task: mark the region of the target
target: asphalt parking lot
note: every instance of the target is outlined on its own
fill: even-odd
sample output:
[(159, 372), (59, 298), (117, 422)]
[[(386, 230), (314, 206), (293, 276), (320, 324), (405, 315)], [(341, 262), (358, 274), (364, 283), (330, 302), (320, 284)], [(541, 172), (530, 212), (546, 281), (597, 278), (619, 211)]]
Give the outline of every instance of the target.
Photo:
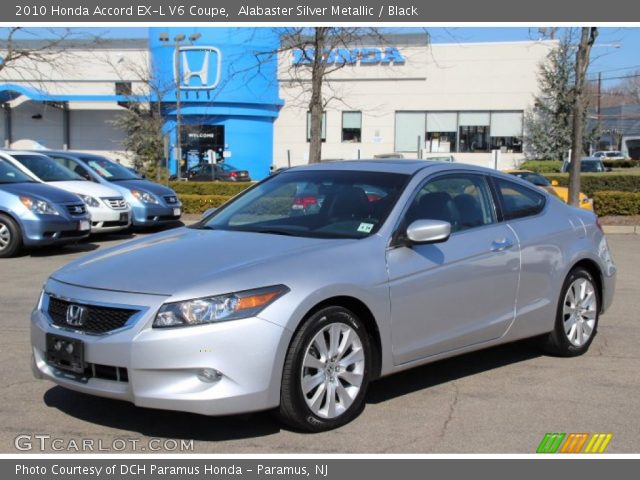
[[(45, 278), (60, 266), (95, 249), (127, 240), (128, 236), (113, 236), (62, 248), (33, 251), (17, 258), (0, 260), (0, 363), (3, 372), (0, 387), (0, 453), (17, 453), (15, 438), (21, 434), (50, 436), (66, 452), (75, 453), (74, 443), (88, 438), (104, 451), (126, 450), (147, 451), (149, 436), (165, 439), (193, 439), (193, 453), (533, 453), (546, 432), (611, 432), (613, 436), (606, 453), (640, 453), (640, 314), (639, 278), (640, 266), (640, 235), (609, 235), (609, 239), (619, 271), (614, 305), (601, 320), (599, 333), (587, 355), (570, 360), (542, 356), (530, 342), (521, 342), (432, 364), (372, 383), (364, 412), (354, 422), (338, 430), (319, 434), (303, 434), (284, 429), (269, 412), (222, 418), (138, 408), (130, 404), (71, 392), (48, 382), (33, 379), (30, 369), (29, 316)], [(154, 448), (175, 448), (173, 443), (156, 442)], [(24, 453), (39, 453), (39, 441), (32, 441), (35, 448)]]

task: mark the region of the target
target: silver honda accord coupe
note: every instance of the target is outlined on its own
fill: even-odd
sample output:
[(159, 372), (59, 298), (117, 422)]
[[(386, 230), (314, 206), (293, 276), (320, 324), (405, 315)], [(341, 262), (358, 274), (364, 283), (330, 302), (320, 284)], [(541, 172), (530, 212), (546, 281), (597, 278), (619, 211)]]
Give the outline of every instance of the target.
[(284, 421), (300, 430), (319, 431), (338, 427), (353, 419), (363, 408), (368, 384), (375, 379), (436, 360), (529, 337), (539, 337), (541, 347), (555, 356), (575, 356), (586, 352), (596, 333), (599, 317), (612, 302), (616, 269), (601, 227), (594, 213), (571, 207), (514, 176), (462, 164), (404, 160), (360, 160), (287, 169), (250, 188), (192, 226), (160, 233), (90, 254), (58, 270), (47, 281), (32, 317), (33, 370), (36, 376), (80, 392), (133, 402), (137, 406), (221, 415), (276, 408)]

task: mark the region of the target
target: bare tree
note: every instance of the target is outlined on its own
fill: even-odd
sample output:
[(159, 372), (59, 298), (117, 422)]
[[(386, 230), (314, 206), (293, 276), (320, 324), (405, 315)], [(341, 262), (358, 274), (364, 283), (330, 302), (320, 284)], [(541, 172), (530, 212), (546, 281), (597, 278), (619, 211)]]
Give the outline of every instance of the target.
[(64, 73), (73, 67), (74, 52), (72, 46), (82, 44), (89, 47), (101, 41), (101, 37), (77, 29), (61, 28), (49, 28), (27, 29), (20, 27), (2, 27), (0, 31), (0, 78), (20, 81), (36, 84), (43, 80), (48, 79), (52, 72)]
[(618, 88), (622, 93), (626, 101), (630, 104), (640, 104), (640, 70), (637, 70), (631, 74), (625, 76), (622, 80), (618, 86)]
[(174, 90), (173, 82), (162, 82), (154, 71), (151, 63), (142, 64), (137, 62), (114, 62), (111, 57), (105, 56), (104, 60), (123, 81), (124, 85), (132, 85), (128, 92), (119, 92), (127, 99), (120, 104), (125, 108), (111, 123), (122, 130), (126, 135), (123, 141), (123, 146), (130, 154), (133, 166), (147, 177), (152, 178), (159, 182), (168, 180), (169, 172), (165, 163), (166, 157), (166, 134), (164, 130), (163, 103), (166, 96)]
[(571, 157), (569, 181), (569, 203), (575, 206), (579, 206), (581, 159), (583, 154), (584, 118), (588, 102), (585, 97), (585, 80), (590, 61), (590, 53), (598, 35), (598, 31), (596, 27), (581, 27), (580, 40), (577, 46), (575, 68), (575, 82), (573, 98), (572, 138), (571, 147)]
[(342, 101), (341, 95), (336, 95), (331, 86), (331, 74), (359, 60), (353, 57), (355, 49), (361, 46), (383, 46), (388, 43), (382, 30), (369, 27), (303, 27), (299, 28), (286, 28), (281, 36), (281, 45), (277, 53), (296, 57), (287, 67), (287, 83), (298, 88), (302, 97), (308, 101), (309, 121), (309, 163), (320, 163), (322, 152), (322, 125), (323, 113), (330, 102), (336, 100)]

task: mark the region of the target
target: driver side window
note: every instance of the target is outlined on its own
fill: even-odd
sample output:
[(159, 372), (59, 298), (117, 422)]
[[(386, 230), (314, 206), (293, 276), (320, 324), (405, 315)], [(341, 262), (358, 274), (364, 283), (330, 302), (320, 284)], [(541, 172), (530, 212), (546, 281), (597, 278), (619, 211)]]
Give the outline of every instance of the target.
[(481, 175), (465, 174), (454, 174), (444, 176), (428, 181), (419, 191), (414, 198), (406, 215), (406, 221), (407, 225), (416, 220), (429, 219), (450, 222), (453, 232), (495, 223), (496, 218), (490, 191), (485, 177)]

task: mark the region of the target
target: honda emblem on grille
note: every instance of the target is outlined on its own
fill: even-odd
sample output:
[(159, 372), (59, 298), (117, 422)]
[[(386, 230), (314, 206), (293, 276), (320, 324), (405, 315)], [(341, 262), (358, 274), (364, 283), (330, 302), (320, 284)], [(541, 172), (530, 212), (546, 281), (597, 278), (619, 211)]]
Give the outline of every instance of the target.
[(87, 309), (79, 305), (71, 304), (67, 307), (66, 316), (66, 323), (71, 326), (82, 326), (86, 320), (87, 314)]

